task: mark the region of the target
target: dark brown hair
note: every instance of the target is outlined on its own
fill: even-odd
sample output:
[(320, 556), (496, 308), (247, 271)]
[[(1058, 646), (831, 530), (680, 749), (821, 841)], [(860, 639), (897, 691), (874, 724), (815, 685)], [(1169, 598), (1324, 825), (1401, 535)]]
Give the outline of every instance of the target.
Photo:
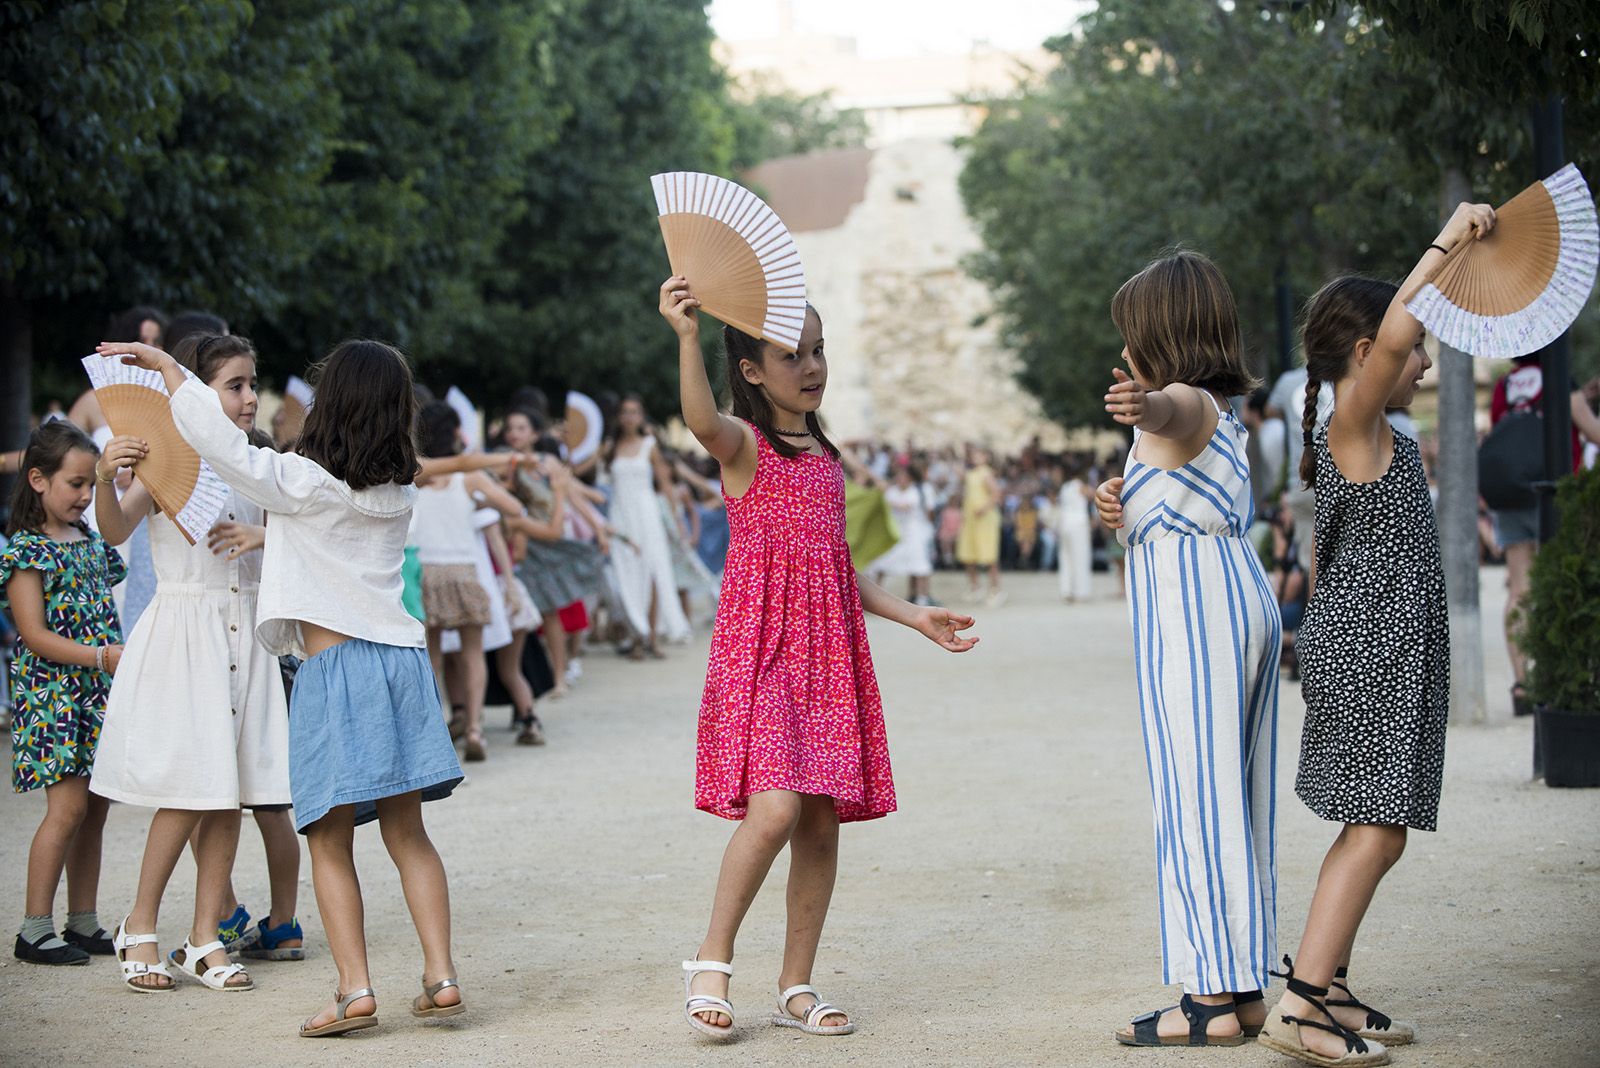
[(1125, 282), (1112, 299), (1111, 316), (1125, 342), (1133, 366), (1148, 387), (1158, 390), (1174, 382), (1231, 396), (1247, 393), (1260, 384), (1245, 363), (1235, 301), (1225, 277), (1206, 256), (1179, 248), (1155, 260)]
[(342, 342), (307, 373), (317, 392), (295, 450), (356, 490), (390, 483), (413, 484), (418, 468), (415, 430), (417, 407), (411, 372), (403, 353), (388, 344), (375, 340), (355, 339)]
[(257, 361), (257, 353), (252, 343), (246, 338), (237, 335), (196, 333), (185, 336), (172, 348), (171, 353), (176, 362), (193, 373), (208, 386), (221, 364), (234, 357), (244, 356)]
[[(776, 432), (774, 415), (771, 404), (758, 387), (747, 380), (740, 369), (741, 362), (747, 360), (759, 367), (764, 365), (767, 343), (726, 324), (722, 330), (732, 414), (753, 424), (778, 454), (786, 458), (794, 458), (804, 454), (807, 450), (790, 442)], [(815, 411), (806, 414), (807, 429), (833, 459), (838, 460), (841, 451), (825, 436), (820, 418)], [(821, 316), (809, 302), (806, 307), (807, 314)]]
[(422, 456), (433, 458), (453, 456), (460, 452), (460, 416), (449, 403), (435, 400), (423, 406), (419, 412), (417, 439), (419, 452)]
[(58, 418), (44, 424), (32, 433), (22, 459), (12, 497), (6, 531), (8, 538), (26, 530), (43, 533), (47, 518), (41, 497), (29, 483), (28, 473), (36, 469), (46, 478), (54, 477), (60, 470), (68, 454), (74, 451), (83, 450), (98, 458), (100, 453), (92, 439), (72, 422)]
[(615, 404), (611, 418), (605, 432), (601, 448), (601, 455), (607, 467), (614, 462), (621, 435), (620, 414), (622, 406), (630, 402), (637, 404), (643, 413), (643, 420), (639, 432), (641, 438), (650, 434), (650, 422), (649, 411), (642, 396), (636, 392), (628, 392), (620, 397)]
[(1303, 339), (1307, 372), (1306, 393), (1302, 417), (1303, 450), (1299, 473), (1306, 488), (1314, 487), (1316, 479), (1316, 459), (1314, 443), (1320, 389), (1323, 383), (1333, 383), (1345, 376), (1354, 347), (1362, 339), (1375, 337), (1397, 290), (1393, 283), (1354, 275), (1338, 278), (1324, 285), (1307, 303), (1304, 314)]
[[(168, 323), (166, 316), (159, 310), (150, 306), (134, 306), (112, 316), (108, 323), (104, 338), (109, 341), (142, 342), (141, 329), (144, 321), (155, 321), (164, 335)], [(158, 348), (161, 343), (159, 338), (157, 342)]]

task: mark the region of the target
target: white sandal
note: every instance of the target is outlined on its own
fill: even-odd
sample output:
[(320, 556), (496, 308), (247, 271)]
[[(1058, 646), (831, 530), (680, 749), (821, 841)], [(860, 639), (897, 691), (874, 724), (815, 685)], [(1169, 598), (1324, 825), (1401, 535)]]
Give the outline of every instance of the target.
[(204, 968), (204, 958), (212, 953), (226, 949), (221, 941), (214, 941), (196, 948), (186, 937), (183, 947), (169, 955), (169, 959), (185, 976), (194, 978), (210, 989), (225, 992), (240, 992), (254, 989), (253, 979), (243, 985), (228, 985), (228, 980), (242, 973), (249, 975), (244, 965), (231, 961), (225, 965)]
[[(128, 934), (126, 917), (118, 926), (113, 938), (113, 948), (121, 969), (124, 984), (135, 992), (142, 993), (169, 992), (176, 989), (177, 983), (167, 968), (166, 961), (161, 961), (153, 965), (144, 962), (128, 960), (126, 956), (127, 951), (139, 945), (159, 943), (157, 934)], [(134, 980), (151, 975), (163, 976), (167, 981), (165, 985), (152, 986), (139, 984)]]
[[(734, 1008), (727, 999), (708, 995), (693, 993), (690, 987), (695, 975), (704, 972), (719, 972), (731, 978), (734, 973), (732, 965), (724, 962), (691, 960), (683, 962), (685, 998), (684, 1014), (691, 1027), (705, 1034), (718, 1039), (729, 1039), (734, 1033)], [(718, 1027), (709, 1023), (695, 1013), (712, 1011), (726, 1015), (730, 1021), (727, 1027)]]
[[(807, 1034), (821, 1036), (839, 1036), (854, 1033), (856, 1026), (852, 1019), (841, 1025), (821, 1026), (819, 1021), (831, 1015), (846, 1015), (843, 1011), (824, 1001), (811, 985), (801, 984), (781, 991), (778, 997), (779, 1011), (772, 1016), (771, 1021), (776, 1026), (798, 1028)], [(793, 1016), (788, 1007), (791, 998), (808, 993), (816, 999), (812, 1007), (801, 1017)]]

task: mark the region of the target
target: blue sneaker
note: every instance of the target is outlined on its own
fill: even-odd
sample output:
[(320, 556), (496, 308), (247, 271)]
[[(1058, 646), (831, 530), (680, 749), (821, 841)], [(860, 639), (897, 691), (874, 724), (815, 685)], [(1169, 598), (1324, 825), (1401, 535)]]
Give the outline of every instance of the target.
[[(256, 930), (252, 934), (250, 945), (241, 952), (246, 958), (276, 961), (300, 961), (305, 959), (303, 930), (294, 918), (276, 927), (269, 927), (270, 916), (260, 922)], [(286, 941), (301, 941), (299, 946), (283, 946)]]
[(230, 953), (238, 951), (240, 942), (250, 933), (250, 916), (242, 904), (238, 904), (232, 915), (218, 926), (218, 939)]

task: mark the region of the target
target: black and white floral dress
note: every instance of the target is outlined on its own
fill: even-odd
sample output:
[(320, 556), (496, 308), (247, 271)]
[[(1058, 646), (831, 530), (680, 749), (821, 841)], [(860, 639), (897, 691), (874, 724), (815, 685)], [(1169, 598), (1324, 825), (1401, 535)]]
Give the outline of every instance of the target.
[(1417, 443), (1397, 433), (1390, 468), (1375, 482), (1350, 483), (1332, 460), (1325, 427), (1316, 432), (1316, 585), (1297, 637), (1306, 709), (1296, 793), (1317, 816), (1344, 823), (1401, 825), (1434, 831), (1441, 789), (1449, 700), (1449, 637), (1446, 596), (1433, 507)]

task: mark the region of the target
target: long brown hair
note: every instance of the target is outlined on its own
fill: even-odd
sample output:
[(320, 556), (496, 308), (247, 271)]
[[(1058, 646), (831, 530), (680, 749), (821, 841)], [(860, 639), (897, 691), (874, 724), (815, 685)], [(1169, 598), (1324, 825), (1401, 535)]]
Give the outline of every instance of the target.
[(412, 376), (404, 355), (397, 349), (378, 340), (352, 339), (339, 344), (307, 374), (317, 393), (295, 449), (356, 490), (390, 483), (413, 484), (418, 468), (415, 434), (417, 403)]
[(1334, 383), (1346, 375), (1354, 346), (1363, 338), (1374, 338), (1398, 288), (1392, 282), (1352, 275), (1338, 278), (1324, 285), (1307, 303), (1304, 316), (1303, 339), (1307, 371), (1306, 393), (1302, 416), (1303, 450), (1299, 473), (1305, 488), (1314, 488), (1316, 479), (1316, 458), (1314, 444), (1319, 395), (1323, 383)]
[(5, 531), (8, 538), (25, 530), (43, 533), (48, 518), (39, 493), (31, 487), (28, 476), (29, 472), (36, 469), (46, 478), (54, 477), (60, 470), (67, 456), (74, 451), (83, 450), (98, 458), (100, 451), (89, 436), (74, 424), (64, 419), (57, 419), (42, 425), (32, 433), (22, 458), (12, 496), (9, 516)]
[(1230, 396), (1251, 392), (1259, 383), (1245, 362), (1235, 300), (1223, 274), (1206, 256), (1189, 250), (1176, 249), (1149, 264), (1120, 287), (1111, 303), (1111, 316), (1125, 342), (1134, 368), (1149, 387), (1156, 390), (1176, 382)]
[[(753, 424), (777, 454), (786, 458), (795, 458), (804, 454), (807, 450), (790, 442), (776, 432), (775, 419), (771, 404), (760, 388), (746, 380), (740, 368), (740, 363), (747, 360), (759, 367), (763, 366), (767, 353), (767, 343), (743, 332), (732, 326), (725, 325), (722, 331), (732, 414)], [(838, 460), (841, 451), (827, 438), (817, 412), (807, 412), (806, 418), (807, 429), (833, 459)], [(808, 302), (806, 313), (820, 315)]]

